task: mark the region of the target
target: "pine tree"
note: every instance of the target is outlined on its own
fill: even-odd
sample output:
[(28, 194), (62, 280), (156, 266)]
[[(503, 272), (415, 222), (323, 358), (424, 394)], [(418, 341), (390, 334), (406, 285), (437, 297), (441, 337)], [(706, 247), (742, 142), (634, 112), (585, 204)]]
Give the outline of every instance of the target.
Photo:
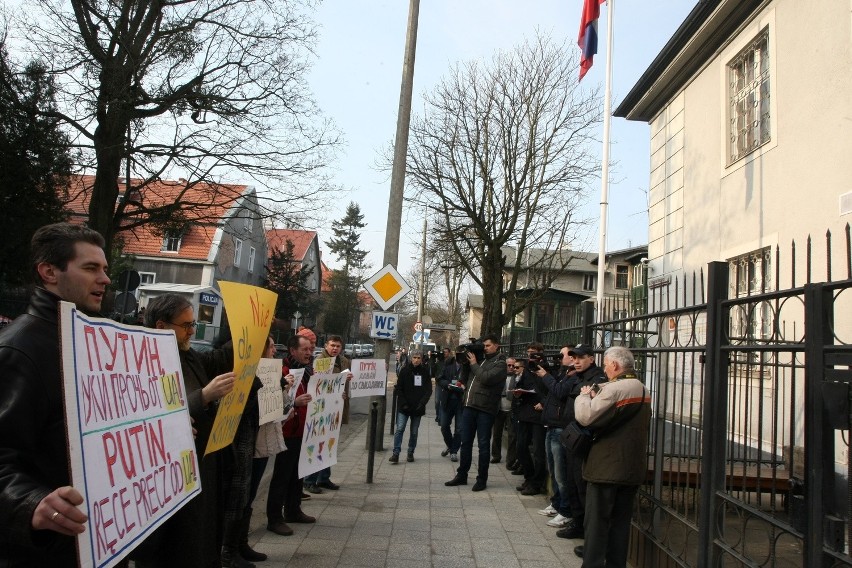
[(298, 309), (307, 317), (313, 316), (317, 308), (316, 302), (310, 299), (317, 294), (308, 290), (307, 283), (312, 271), (311, 267), (301, 265), (294, 257), (294, 244), (288, 239), (281, 250), (273, 250), (266, 267), (266, 288), (278, 294), (275, 316), (280, 319), (289, 320)]
[(67, 191), (72, 165), (69, 139), (53, 119), (45, 118), (43, 114), (55, 108), (55, 91), (52, 79), (46, 74), (43, 66), (37, 63), (30, 63), (21, 74), (14, 74), (10, 68), (6, 51), (0, 47), (0, 243), (0, 289), (18, 286), (30, 282), (31, 276), (28, 261), (29, 242), (36, 229), (47, 224), (67, 219), (63, 196), (67, 199)]
[(364, 272), (370, 266), (365, 263), (367, 251), (359, 248), (361, 237), (359, 231), (366, 226), (359, 205), (351, 201), (343, 218), (338, 221), (332, 229), (334, 237), (326, 243), (330, 252), (336, 256), (338, 261), (343, 263), (343, 268), (334, 271), (330, 280), (331, 291), (325, 304), (325, 312), (323, 320), (325, 330), (330, 333), (338, 333), (348, 337), (352, 337), (352, 326), (358, 309), (357, 292), (363, 280)]

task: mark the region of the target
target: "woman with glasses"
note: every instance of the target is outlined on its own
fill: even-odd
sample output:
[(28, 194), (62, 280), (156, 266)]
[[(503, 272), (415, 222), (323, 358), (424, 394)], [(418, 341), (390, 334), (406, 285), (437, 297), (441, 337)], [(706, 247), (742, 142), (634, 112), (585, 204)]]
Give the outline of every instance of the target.
[(137, 567), (219, 566), (220, 561), (222, 509), (222, 481), (219, 474), (222, 452), (214, 452), (206, 457), (204, 454), (216, 414), (218, 401), (234, 388), (235, 376), (232, 370), (234, 365), (232, 349), (216, 349), (203, 353), (195, 351), (190, 345), (196, 326), (193, 307), (186, 297), (176, 294), (165, 294), (150, 300), (146, 310), (146, 327), (174, 330), (177, 341), (189, 412), (197, 433), (195, 445), (199, 466), (199, 475), (203, 491), (155, 530), (133, 554)]

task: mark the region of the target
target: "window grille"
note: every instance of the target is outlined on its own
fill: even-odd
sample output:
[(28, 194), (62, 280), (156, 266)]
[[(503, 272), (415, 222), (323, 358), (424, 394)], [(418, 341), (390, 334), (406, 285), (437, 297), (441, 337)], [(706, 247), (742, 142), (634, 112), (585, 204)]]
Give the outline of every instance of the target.
[(730, 103), (730, 165), (770, 141), (770, 61), (768, 49), (768, 29), (764, 29), (757, 38), (735, 57), (728, 65), (728, 72)]

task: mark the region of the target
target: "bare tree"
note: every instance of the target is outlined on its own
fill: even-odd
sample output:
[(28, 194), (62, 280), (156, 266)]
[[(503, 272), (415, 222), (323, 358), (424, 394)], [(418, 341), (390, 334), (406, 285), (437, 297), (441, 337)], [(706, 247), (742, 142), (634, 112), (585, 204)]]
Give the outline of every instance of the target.
[[(103, 233), (109, 244), (128, 218), (142, 220), (176, 216), (192, 222), (195, 205), (146, 203), (139, 188), (156, 178), (183, 177), (188, 188), (197, 182), (218, 183), (233, 176), (271, 190), (269, 201), (316, 205), (316, 194), (326, 183), (320, 172), (337, 140), (337, 134), (318, 114), (305, 82), (309, 53), (315, 37), (314, 25), (308, 14), (315, 0), (156, 0), (30, 0), (15, 46), (23, 42), (32, 57), (44, 63), (57, 84), (58, 105), (48, 116), (61, 120), (89, 161), (80, 166), (95, 169), (96, 179), (89, 198), (89, 225)], [(123, 176), (141, 178), (137, 186), (118, 184)]]
[(483, 333), (498, 333), (511, 317), (540, 296), (529, 292), (518, 298), (518, 275), (527, 259), (521, 254), (512, 255), (513, 265), (506, 266), (505, 246), (520, 251), (539, 249), (532, 266), (524, 265), (538, 279), (537, 292), (545, 290), (570, 259), (561, 249), (576, 236), (579, 221), (574, 213), (589, 182), (596, 177), (598, 162), (592, 150), (596, 124), (600, 121), (599, 91), (580, 88), (576, 80), (577, 57), (567, 46), (554, 44), (546, 38), (538, 37), (509, 52), (499, 52), (487, 66), (478, 61), (456, 66), (445, 80), (426, 96), (424, 113), (412, 123), (407, 175), (412, 196), (431, 211), (436, 221), (433, 233), (452, 259), (478, 284), (484, 295)]

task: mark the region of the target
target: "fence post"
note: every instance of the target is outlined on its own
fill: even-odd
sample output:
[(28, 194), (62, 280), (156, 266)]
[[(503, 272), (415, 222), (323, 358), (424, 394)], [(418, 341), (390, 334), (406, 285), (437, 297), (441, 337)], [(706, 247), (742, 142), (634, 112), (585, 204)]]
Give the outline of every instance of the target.
[(716, 491), (725, 489), (725, 456), (727, 437), (728, 371), (728, 352), (722, 350), (729, 325), (729, 315), (722, 305), (722, 301), (728, 298), (729, 266), (724, 262), (710, 262), (708, 267), (707, 330), (705, 376), (703, 397), (702, 448), (699, 531), (697, 564), (699, 568), (709, 568), (717, 566), (717, 552), (713, 545), (717, 532), (722, 530), (723, 524), (719, 522), (720, 511), (717, 507)]
[[(373, 484), (373, 475), (376, 446), (376, 436), (369, 436), (369, 445), (367, 471), (367, 478), (366, 482), (369, 484)], [(374, 399), (371, 403), (370, 420), (370, 432), (377, 432), (378, 410), (378, 401)]]
[(581, 343), (588, 345), (593, 345), (593, 330), (595, 306), (592, 302), (585, 302), (582, 304), (581, 321)]
[(823, 387), (825, 376), (825, 345), (833, 343), (832, 326), (833, 322), (832, 291), (819, 284), (805, 284), (804, 289), (805, 313), (805, 389), (804, 396), (805, 476), (804, 493), (806, 524), (803, 560), (805, 566), (827, 566), (831, 563), (824, 557), (823, 546), (827, 539), (826, 530), (826, 519), (833, 508), (828, 502), (834, 499), (834, 432), (826, 419), (823, 400)]

